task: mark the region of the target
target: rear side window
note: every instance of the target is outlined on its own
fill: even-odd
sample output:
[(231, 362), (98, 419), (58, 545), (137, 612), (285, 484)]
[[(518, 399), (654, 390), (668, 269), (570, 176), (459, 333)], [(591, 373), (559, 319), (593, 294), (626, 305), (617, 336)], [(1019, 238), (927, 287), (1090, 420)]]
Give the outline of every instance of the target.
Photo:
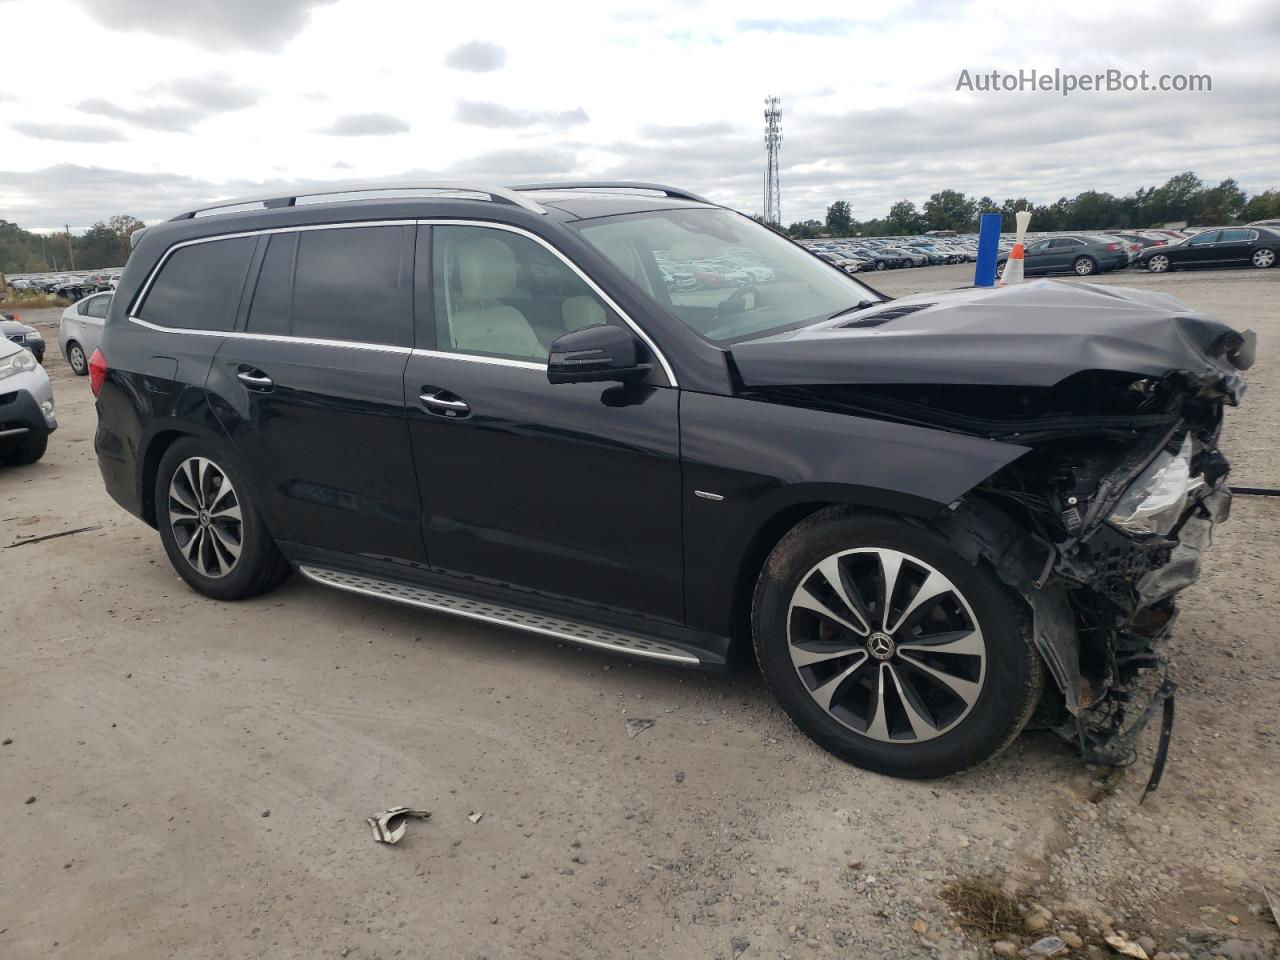
[(86, 307), (82, 312), (87, 316), (98, 319), (105, 319), (111, 303), (112, 298), (112, 294), (105, 294), (89, 300)]
[(247, 324), (247, 332), (284, 335), (290, 332), (294, 257), (297, 244), (297, 233), (285, 233), (271, 235), (257, 280)]
[(299, 337), (393, 344), (407, 338), (410, 327), (412, 264), (412, 245), (405, 240), (412, 235), (406, 227), (382, 226), (304, 231), (299, 233), (293, 294), (291, 334)]
[(256, 238), (245, 237), (199, 243), (177, 249), (168, 257), (146, 296), (140, 311), (141, 318), (149, 322), (168, 327), (216, 331), (229, 331), (233, 324), (245, 278), (256, 242)]

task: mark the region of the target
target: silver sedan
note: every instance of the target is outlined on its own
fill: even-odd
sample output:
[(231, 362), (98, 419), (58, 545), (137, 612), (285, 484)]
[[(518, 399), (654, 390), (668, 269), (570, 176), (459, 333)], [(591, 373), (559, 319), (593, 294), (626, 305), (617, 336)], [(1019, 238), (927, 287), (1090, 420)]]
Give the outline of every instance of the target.
[(59, 327), (59, 343), (64, 356), (74, 372), (81, 377), (88, 374), (88, 360), (99, 345), (106, 317), (113, 294), (106, 292), (88, 296), (64, 310)]

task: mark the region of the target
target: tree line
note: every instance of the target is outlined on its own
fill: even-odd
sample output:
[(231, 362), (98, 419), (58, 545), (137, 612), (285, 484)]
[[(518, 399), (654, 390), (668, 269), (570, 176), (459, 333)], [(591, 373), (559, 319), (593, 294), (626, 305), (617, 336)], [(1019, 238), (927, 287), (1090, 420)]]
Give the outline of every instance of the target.
[(28, 231), (9, 221), (0, 220), (0, 273), (34, 273), (50, 271), (91, 271), (122, 266), (127, 260), (130, 249), (129, 234), (144, 226), (143, 222), (129, 215), (122, 214), (94, 224), (82, 234), (73, 235), (69, 232), (45, 234)]
[(1272, 189), (1248, 196), (1233, 178), (1208, 186), (1192, 171), (1176, 174), (1159, 187), (1144, 187), (1124, 196), (1091, 190), (1047, 204), (1034, 204), (1024, 197), (1011, 198), (998, 202), (990, 197), (972, 198), (950, 188), (931, 194), (920, 210), (909, 199), (896, 202), (884, 218), (856, 221), (850, 202), (838, 199), (827, 208), (825, 222), (813, 219), (791, 223), (785, 232), (799, 239), (821, 236), (888, 236), (921, 234), (934, 229), (975, 233), (981, 213), (1001, 212), (1003, 232), (1015, 232), (1014, 213), (1030, 209), (1032, 231), (1068, 231), (1158, 227), (1165, 223), (1185, 221), (1193, 225), (1226, 225), (1280, 217), (1280, 190)]

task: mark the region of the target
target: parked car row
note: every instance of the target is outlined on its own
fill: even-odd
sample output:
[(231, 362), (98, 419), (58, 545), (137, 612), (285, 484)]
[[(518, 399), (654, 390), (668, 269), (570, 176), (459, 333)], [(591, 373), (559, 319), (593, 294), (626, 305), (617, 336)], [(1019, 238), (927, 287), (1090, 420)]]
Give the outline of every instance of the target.
[(75, 301), (94, 293), (115, 289), (121, 274), (119, 270), (112, 270), (87, 274), (71, 274), (16, 276), (9, 279), (7, 285), (17, 293), (39, 293), (50, 294)]
[(977, 247), (976, 238), (963, 237), (941, 238), (923, 236), (918, 237), (872, 238), (843, 238), (800, 241), (812, 252), (850, 273), (954, 263), (971, 262), (976, 259)]
[[(1237, 266), (1272, 267), (1280, 254), (1280, 221), (1261, 221), (1241, 227), (1197, 227), (1183, 231), (1170, 229), (1095, 231), (1030, 236), (1024, 243), (1024, 275), (1033, 276), (1063, 273), (1085, 277), (1132, 266), (1158, 273), (1180, 268)], [(848, 238), (801, 241), (812, 253), (850, 273), (976, 260), (977, 236), (945, 238)], [(1002, 275), (1015, 238), (1010, 234), (1001, 235), (996, 274)]]

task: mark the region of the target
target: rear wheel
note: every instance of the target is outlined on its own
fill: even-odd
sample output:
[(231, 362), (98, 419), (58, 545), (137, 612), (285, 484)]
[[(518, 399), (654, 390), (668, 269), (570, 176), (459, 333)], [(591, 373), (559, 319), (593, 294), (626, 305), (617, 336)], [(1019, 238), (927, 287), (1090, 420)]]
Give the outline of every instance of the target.
[(754, 642), (763, 674), (781, 704), (802, 731), (827, 750), (856, 765), (889, 775), (917, 778), (944, 776), (985, 760), (1007, 747), (1024, 727), (1040, 697), (1044, 674), (1021, 602), (985, 569), (968, 564), (941, 535), (891, 516), (828, 507), (797, 526), (773, 550), (758, 580), (752, 614)]
[(220, 600), (240, 600), (271, 590), (292, 572), (271, 537), (256, 508), (247, 480), (223, 450), (193, 438), (175, 442), (165, 453), (158, 468), (155, 489), (156, 522), (166, 552), (177, 573), (196, 591)]
[(69, 341), (67, 348), (67, 357), (68, 363), (74, 373), (78, 376), (85, 376), (88, 372), (88, 361), (82, 348), (76, 341)]
[(1251, 260), (1254, 267), (1263, 269), (1272, 267), (1276, 261), (1276, 252), (1268, 248), (1260, 248), (1253, 253)]
[(1088, 276), (1097, 272), (1098, 266), (1097, 262), (1093, 258), (1086, 256), (1081, 256), (1076, 258), (1073, 264), (1073, 271), (1080, 276)]

